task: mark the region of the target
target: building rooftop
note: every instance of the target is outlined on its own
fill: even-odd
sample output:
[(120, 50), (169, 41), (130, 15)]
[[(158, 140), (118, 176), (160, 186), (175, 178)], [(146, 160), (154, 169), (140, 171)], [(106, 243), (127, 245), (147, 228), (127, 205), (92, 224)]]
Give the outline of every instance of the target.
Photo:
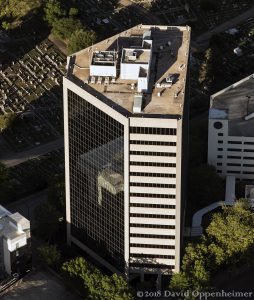
[[(28, 220), (18, 213), (12, 214), (2, 206), (0, 204), (0, 237), (4, 236), (5, 238), (9, 240), (13, 240), (17, 238), (18, 237), (26, 235), (23, 229), (29, 229), (30, 227), (30, 223)], [(19, 226), (17, 225), (21, 225), (21, 227)]]
[[(186, 77), (189, 53), (190, 35), (190, 27), (139, 25), (98, 43), (92, 46), (73, 54), (68, 58), (67, 73), (67, 78), (87, 90), (103, 101), (105, 97), (115, 103), (126, 111), (133, 113), (134, 99), (136, 95), (142, 95), (142, 106), (141, 113), (146, 114), (181, 115), (183, 110)], [(173, 78), (171, 84), (165, 80), (170, 76)], [(93, 60), (97, 55), (97, 61)]]
[(229, 121), (229, 135), (234, 136), (254, 136), (253, 132), (254, 120), (254, 74), (253, 74), (241, 80), (226, 88), (211, 96), (211, 102), (209, 114), (209, 119), (225, 119)]

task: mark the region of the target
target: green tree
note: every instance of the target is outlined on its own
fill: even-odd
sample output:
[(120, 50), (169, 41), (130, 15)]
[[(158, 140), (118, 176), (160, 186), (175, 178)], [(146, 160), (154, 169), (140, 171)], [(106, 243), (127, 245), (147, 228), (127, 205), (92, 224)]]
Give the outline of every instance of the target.
[(253, 37), (254, 35), (254, 27), (252, 27), (249, 32), (248, 35), (249, 37)]
[[(193, 205), (194, 210), (195, 210), (201, 207), (204, 207), (214, 202), (224, 200), (224, 186), (225, 184), (223, 179), (217, 174), (216, 169), (212, 166), (203, 164), (190, 170), (189, 189), (189, 200)], [(196, 202), (198, 198), (198, 203)]]
[(0, 164), (0, 185), (1, 185), (5, 182), (8, 177), (8, 171), (5, 165), (1, 163)]
[(183, 271), (178, 273), (174, 273), (170, 282), (169, 288), (174, 291), (182, 291), (189, 290), (191, 286), (191, 285), (188, 278)]
[(207, 49), (204, 54), (204, 60), (200, 68), (199, 76), (198, 80), (200, 84), (211, 84), (216, 76), (220, 74), (221, 72), (221, 66), (223, 63), (223, 59), (221, 50), (221, 46), (218, 45), (221, 43), (221, 39), (217, 36), (213, 36), (211, 39), (210, 48)]
[(56, 208), (59, 212), (61, 214), (64, 216), (65, 210), (65, 185), (64, 178), (63, 178), (59, 178), (52, 179), (54, 180), (49, 183), (48, 192), (48, 201), (51, 205), (56, 207)]
[(68, 18), (62, 18), (54, 22), (52, 31), (54, 35), (55, 35), (60, 38), (65, 40), (69, 39), (74, 32), (82, 28), (82, 25), (80, 21), (76, 19), (70, 17)]
[(79, 12), (77, 8), (73, 7), (71, 8), (70, 8), (69, 12), (69, 16), (73, 16), (71, 17), (76, 16), (77, 16)]
[(1, 26), (2, 26), (3, 29), (8, 30), (11, 28), (11, 24), (6, 21), (3, 21)]
[(52, 239), (59, 229), (60, 223), (59, 218), (60, 220), (61, 215), (54, 205), (52, 205), (47, 202), (46, 203), (42, 203), (37, 206), (35, 210), (36, 230), (37, 234), (43, 238), (48, 241)]
[(211, 0), (200, 0), (200, 6), (202, 10), (206, 11), (215, 10), (216, 8), (216, 7), (215, 3)]
[(222, 213), (218, 213), (213, 215), (211, 222), (206, 230), (207, 238), (210, 245), (218, 245), (219, 247), (215, 248), (215, 255), (219, 263), (222, 264), (223, 263), (232, 265), (236, 264), (240, 261), (245, 259), (247, 252), (251, 249), (254, 244), (254, 213), (248, 207), (245, 201), (241, 200), (233, 207), (224, 207)]
[(45, 12), (44, 18), (47, 23), (51, 26), (53, 26), (56, 21), (57, 21), (64, 16), (65, 16), (65, 12), (61, 7), (60, 1), (56, 0), (47, 0), (44, 7), (44, 14)]
[(206, 244), (202, 241), (200, 243), (194, 244), (190, 244), (186, 247), (185, 251), (185, 255), (183, 259), (182, 266), (183, 273), (186, 275), (188, 274), (190, 284), (195, 288), (195, 289), (200, 290), (205, 287), (208, 286), (210, 279), (210, 273), (208, 269), (207, 271), (207, 263), (208, 249)]
[(210, 63), (212, 55), (212, 49), (210, 48), (208, 48), (205, 52), (204, 56), (204, 60), (202, 64), (201, 65), (199, 74), (199, 78), (198, 79), (199, 83), (204, 83), (206, 81), (210, 80), (211, 74), (211, 65)]
[(62, 269), (64, 273), (70, 276), (82, 281), (85, 286), (89, 296), (93, 299), (100, 300), (108, 299), (117, 300), (132, 300), (134, 299), (132, 295), (129, 290), (127, 283), (122, 277), (116, 274), (109, 276), (103, 274), (96, 268), (87, 262), (82, 257), (78, 257), (63, 264)]
[(246, 201), (242, 200), (232, 207), (223, 207), (222, 212), (213, 214), (211, 222), (207, 228), (205, 233), (198, 242), (188, 244), (186, 248), (182, 263), (182, 268), (181, 272), (172, 276), (170, 287), (176, 289), (186, 289), (190, 287), (198, 290), (202, 290), (210, 286), (212, 277), (216, 275), (217, 272), (223, 269), (235, 267), (238, 264), (249, 263), (253, 262), (254, 254), (254, 213), (248, 206)]
[(93, 44), (96, 40), (96, 36), (94, 32), (82, 29), (75, 31), (71, 36), (68, 43), (68, 51), (70, 54), (76, 52)]
[(57, 266), (60, 260), (61, 256), (60, 252), (57, 248), (56, 245), (45, 245), (38, 247), (38, 252), (40, 261), (45, 265), (48, 266)]

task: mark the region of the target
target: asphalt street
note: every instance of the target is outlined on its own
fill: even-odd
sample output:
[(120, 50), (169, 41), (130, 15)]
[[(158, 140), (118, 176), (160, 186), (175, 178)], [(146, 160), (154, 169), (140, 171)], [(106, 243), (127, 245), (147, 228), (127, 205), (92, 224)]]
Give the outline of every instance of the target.
[(12, 167), (26, 161), (48, 153), (52, 151), (60, 149), (64, 147), (64, 141), (63, 137), (60, 137), (55, 140), (51, 142), (42, 145), (25, 151), (19, 152), (13, 153), (15, 152), (1, 152), (0, 162), (4, 164), (8, 167)]

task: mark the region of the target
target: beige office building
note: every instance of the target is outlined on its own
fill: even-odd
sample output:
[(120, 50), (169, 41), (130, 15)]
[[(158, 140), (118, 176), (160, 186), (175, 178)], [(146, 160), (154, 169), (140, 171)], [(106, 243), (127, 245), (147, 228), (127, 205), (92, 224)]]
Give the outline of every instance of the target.
[(68, 241), (78, 246), (109, 269), (127, 274), (169, 274), (180, 269), (181, 246), (183, 223), (183, 205), (184, 201), (188, 139), (188, 64), (190, 37), (190, 27), (178, 27), (139, 25), (87, 48), (68, 57), (67, 74), (64, 80), (65, 159), (66, 169), (66, 199), (68, 230)]

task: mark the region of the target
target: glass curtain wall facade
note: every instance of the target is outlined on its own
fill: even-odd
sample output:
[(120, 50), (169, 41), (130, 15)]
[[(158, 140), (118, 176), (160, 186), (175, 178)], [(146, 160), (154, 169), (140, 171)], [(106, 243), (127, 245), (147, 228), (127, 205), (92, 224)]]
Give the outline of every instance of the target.
[(125, 269), (124, 256), (124, 153), (123, 149), (124, 145), (124, 126), (120, 123), (90, 103), (73, 92), (68, 89), (68, 123), (69, 137), (70, 191), (71, 235), (79, 240), (121, 271)]

